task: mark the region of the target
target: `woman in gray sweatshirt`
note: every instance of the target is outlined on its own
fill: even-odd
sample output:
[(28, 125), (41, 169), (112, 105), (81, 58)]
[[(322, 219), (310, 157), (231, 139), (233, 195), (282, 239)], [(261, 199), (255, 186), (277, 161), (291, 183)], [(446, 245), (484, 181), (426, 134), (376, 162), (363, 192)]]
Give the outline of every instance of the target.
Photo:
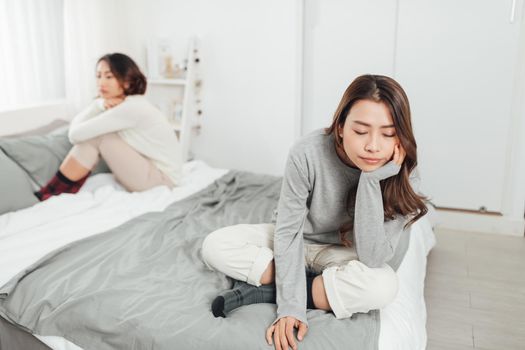
[(275, 343), (276, 349), (297, 348), (292, 329), (298, 328), (297, 338), (301, 341), (308, 329), (306, 310), (315, 308), (332, 311), (336, 318), (346, 318), (357, 312), (366, 312), (384, 307), (394, 299), (398, 289), (396, 272), (387, 264), (394, 255), (400, 236), (408, 233), (407, 228), (427, 212), (423, 197), (416, 193), (418, 181), (416, 174), (417, 150), (412, 128), (408, 98), (399, 84), (391, 78), (377, 75), (364, 75), (355, 79), (345, 92), (337, 109), (330, 127), (304, 136), (292, 147), (287, 160), (281, 193), (274, 224), (238, 225), (223, 228), (209, 234), (203, 243), (202, 252), (204, 260), (209, 267), (222, 272), (236, 280), (234, 288), (220, 294), (212, 303), (212, 310), (215, 316), (221, 316), (239, 306), (260, 302), (277, 302), (277, 318), (267, 330), (266, 336), (269, 344)]

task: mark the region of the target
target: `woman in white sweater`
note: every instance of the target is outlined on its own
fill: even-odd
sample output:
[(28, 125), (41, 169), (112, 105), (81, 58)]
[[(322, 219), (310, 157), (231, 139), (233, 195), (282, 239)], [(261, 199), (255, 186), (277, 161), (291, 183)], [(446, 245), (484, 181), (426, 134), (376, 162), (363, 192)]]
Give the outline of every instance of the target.
[(106, 54), (97, 61), (96, 74), (99, 97), (73, 119), (69, 131), (69, 138), (73, 146), (54, 177), (45, 186), (35, 193), (40, 200), (46, 200), (51, 196), (63, 193), (77, 193), (99, 160), (104, 159), (117, 180), (129, 191), (141, 191), (162, 185), (172, 187), (178, 184), (181, 173), (180, 147), (176, 136), (164, 115), (143, 97), (147, 84), (146, 79), (134, 61), (123, 53)]

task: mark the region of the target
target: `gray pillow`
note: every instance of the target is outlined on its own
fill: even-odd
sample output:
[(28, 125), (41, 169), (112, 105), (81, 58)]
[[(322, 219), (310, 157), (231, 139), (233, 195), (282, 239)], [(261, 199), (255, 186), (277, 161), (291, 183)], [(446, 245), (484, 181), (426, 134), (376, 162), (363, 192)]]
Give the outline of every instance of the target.
[[(45, 185), (54, 175), (69, 151), (72, 147), (67, 135), (68, 129), (64, 128), (47, 135), (39, 135), (0, 139), (0, 149), (29, 175), (33, 181), (41, 187)], [(101, 161), (91, 174), (101, 173), (110, 171), (105, 162)]]
[(0, 152), (0, 202), (0, 215), (8, 212), (30, 207), (39, 201), (33, 193), (31, 184), (27, 174), (14, 162), (1, 151)]

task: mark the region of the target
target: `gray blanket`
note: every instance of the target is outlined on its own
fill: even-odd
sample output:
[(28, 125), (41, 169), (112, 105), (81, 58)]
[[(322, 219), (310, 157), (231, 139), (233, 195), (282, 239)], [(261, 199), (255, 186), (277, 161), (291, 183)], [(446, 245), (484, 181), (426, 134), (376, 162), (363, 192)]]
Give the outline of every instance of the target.
[[(182, 201), (174, 203), (163, 212), (145, 214), (109, 231), (75, 242), (48, 255), (20, 274), (0, 289), (0, 315), (21, 327), (37, 334), (61, 336), (86, 349), (272, 349), (265, 341), (265, 330), (274, 319), (276, 310), (274, 304), (261, 304), (242, 307), (229, 314), (227, 318), (214, 318), (210, 310), (210, 303), (218, 292), (231, 286), (231, 281), (222, 274), (207, 269), (201, 260), (200, 249), (202, 241), (209, 232), (224, 226), (241, 223), (270, 223), (272, 212), (277, 205), (281, 182), (280, 178), (237, 172), (230, 172), (202, 191)], [(310, 328), (306, 338), (300, 344), (300, 349), (378, 349), (379, 311), (373, 311), (366, 314), (356, 314), (350, 319), (336, 320), (333, 314), (318, 310), (308, 311)], [(393, 263), (397, 268), (406, 250), (408, 239), (404, 239)]]

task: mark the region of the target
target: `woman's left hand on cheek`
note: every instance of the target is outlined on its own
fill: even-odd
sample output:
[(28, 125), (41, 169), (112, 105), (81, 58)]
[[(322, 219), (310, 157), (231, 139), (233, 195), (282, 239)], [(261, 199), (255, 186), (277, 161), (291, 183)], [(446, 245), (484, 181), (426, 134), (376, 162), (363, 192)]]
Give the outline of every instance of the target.
[(393, 162), (398, 165), (401, 166), (405, 158), (406, 154), (405, 150), (403, 148), (400, 144), (396, 144), (395, 148), (394, 146), (394, 151)]
[(382, 166), (370, 172), (363, 172), (364, 177), (375, 180), (380, 181), (396, 175), (400, 172), (401, 167), (406, 155), (406, 153), (402, 146), (397, 143), (394, 147), (394, 153), (391, 160)]

